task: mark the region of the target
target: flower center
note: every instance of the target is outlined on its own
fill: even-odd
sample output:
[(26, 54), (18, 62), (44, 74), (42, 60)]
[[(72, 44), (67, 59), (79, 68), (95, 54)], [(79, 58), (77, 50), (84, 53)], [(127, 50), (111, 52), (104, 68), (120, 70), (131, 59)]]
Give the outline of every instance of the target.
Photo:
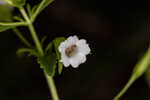
[(74, 56), (77, 52), (77, 47), (74, 43), (74, 45), (72, 45), (67, 48), (66, 47), (65, 54), (69, 57)]

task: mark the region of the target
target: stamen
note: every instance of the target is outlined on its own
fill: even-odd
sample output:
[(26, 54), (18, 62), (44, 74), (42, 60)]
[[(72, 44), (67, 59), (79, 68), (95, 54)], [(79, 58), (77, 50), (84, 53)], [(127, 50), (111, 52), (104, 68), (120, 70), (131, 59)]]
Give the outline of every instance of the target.
[(66, 47), (65, 54), (69, 57), (70, 57), (76, 54), (77, 50), (77, 46), (75, 45), (76, 44), (72, 45), (67, 48)]

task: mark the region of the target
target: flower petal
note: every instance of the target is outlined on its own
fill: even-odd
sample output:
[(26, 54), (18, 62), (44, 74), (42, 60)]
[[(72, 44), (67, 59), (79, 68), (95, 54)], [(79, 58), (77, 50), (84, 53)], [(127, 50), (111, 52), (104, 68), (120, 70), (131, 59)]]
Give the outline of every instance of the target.
[(70, 64), (71, 64), (73, 68), (77, 68), (80, 64), (85, 62), (86, 60), (86, 56), (80, 53), (79, 53), (71, 58), (70, 59)]
[(70, 64), (69, 60), (65, 57), (63, 56), (60, 58), (63, 58), (59, 61), (63, 63), (65, 67), (68, 67)]
[(89, 54), (91, 51), (88, 44), (87, 45), (86, 40), (82, 39), (80, 40), (75, 44), (79, 47), (78, 48), (79, 52), (84, 54), (85, 55)]

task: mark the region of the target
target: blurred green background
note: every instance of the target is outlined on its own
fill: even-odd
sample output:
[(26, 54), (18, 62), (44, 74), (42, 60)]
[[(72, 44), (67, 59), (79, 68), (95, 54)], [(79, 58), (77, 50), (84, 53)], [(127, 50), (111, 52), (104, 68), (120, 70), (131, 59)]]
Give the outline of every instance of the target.
[[(47, 34), (49, 40), (47, 42), (59, 36), (64, 36), (77, 35), (81, 38), (86, 38), (92, 50), (92, 54), (89, 55), (86, 63), (82, 64), (79, 68), (75, 69), (70, 67), (68, 68), (64, 68), (62, 75), (57, 75), (54, 77), (60, 98), (60, 100), (110, 100), (121, 90), (128, 80), (131, 74), (133, 68), (136, 63), (142, 56), (149, 45), (150, 39), (150, 0), (137, 1), (139, 0), (125, 0), (127, 1), (111, 0), (56, 0), (40, 14), (35, 24), (39, 37), (41, 38)], [(11, 30), (1, 33), (0, 40), (0, 96), (0, 100), (52, 100), (48, 89), (47, 84), (42, 71), (37, 63), (35, 58), (29, 57), (19, 57), (15, 54), (17, 49), (24, 46)], [(150, 100), (150, 89), (143, 74), (143, 76), (135, 82), (127, 92), (120, 100)], [(22, 28), (19, 30), (23, 31), (23, 35), (25, 35), (31, 42), (32, 40), (29, 33), (26, 28)], [(28, 0), (29, 3), (33, 5), (37, 4), (41, 0)], [(14, 9), (13, 14), (18, 13), (17, 9)]]

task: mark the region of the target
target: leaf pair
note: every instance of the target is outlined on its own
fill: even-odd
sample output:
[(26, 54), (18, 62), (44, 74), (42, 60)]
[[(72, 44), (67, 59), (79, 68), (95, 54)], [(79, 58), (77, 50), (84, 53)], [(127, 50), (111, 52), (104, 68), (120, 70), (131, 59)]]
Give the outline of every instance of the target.
[[(62, 42), (66, 39), (64, 37), (60, 37), (58, 38), (57, 38), (48, 44), (44, 51), (44, 56), (40, 56), (37, 50), (36, 49), (22, 48), (17, 51), (17, 54), (22, 55), (26, 53), (28, 53), (28, 56), (33, 56), (37, 57), (37, 63), (40, 64), (40, 68), (41, 68), (50, 76), (54, 76), (55, 74), (56, 66), (58, 66), (58, 71), (60, 75), (61, 73), (63, 68), (63, 64), (60, 62), (59, 62), (61, 58), (61, 54), (59, 53), (58, 48), (61, 42)], [(42, 46), (46, 38), (44, 37), (41, 42), (41, 44)]]

